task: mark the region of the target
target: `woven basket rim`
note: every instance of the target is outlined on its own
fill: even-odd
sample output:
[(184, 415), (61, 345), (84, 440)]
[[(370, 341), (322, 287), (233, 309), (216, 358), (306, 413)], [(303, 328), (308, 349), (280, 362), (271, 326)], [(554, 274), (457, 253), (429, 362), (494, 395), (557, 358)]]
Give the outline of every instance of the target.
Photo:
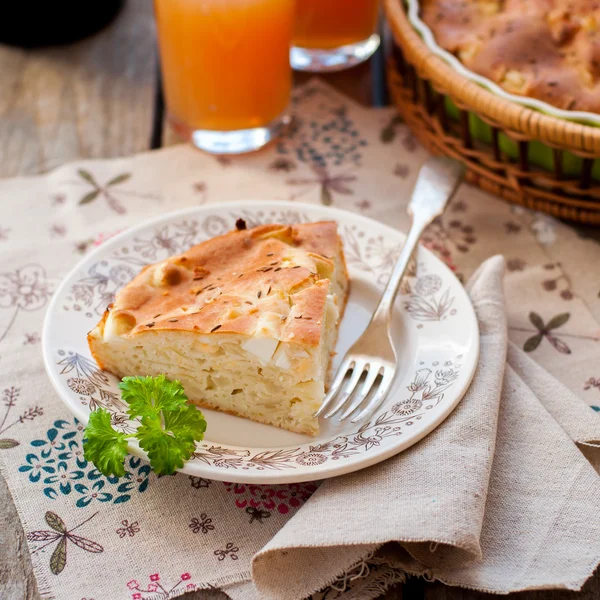
[(520, 132), (532, 138), (569, 150), (588, 152), (600, 155), (600, 127), (567, 121), (517, 104), (498, 96), (474, 82), (461, 75), (430, 49), (410, 23), (406, 14), (402, 0), (383, 0), (384, 9), (395, 40), (402, 48), (408, 59), (426, 79), (467, 109), (479, 113), (496, 122), (501, 127)]

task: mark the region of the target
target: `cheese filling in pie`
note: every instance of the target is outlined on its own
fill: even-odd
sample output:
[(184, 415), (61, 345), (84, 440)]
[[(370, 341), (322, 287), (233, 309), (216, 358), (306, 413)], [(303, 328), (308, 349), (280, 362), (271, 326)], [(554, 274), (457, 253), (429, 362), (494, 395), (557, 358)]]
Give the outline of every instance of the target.
[(246, 229), (243, 221), (238, 221), (238, 229), (196, 245), (184, 253), (147, 267), (121, 290), (98, 324), (88, 335), (90, 350), (101, 368), (118, 376), (163, 374), (182, 383), (190, 400), (199, 406), (215, 409), (296, 432), (314, 435), (318, 433), (318, 420), (312, 417), (324, 398), (327, 375), (337, 336), (339, 321), (347, 300), (348, 280), (341, 241), (334, 222), (305, 223), (291, 226), (272, 224)]

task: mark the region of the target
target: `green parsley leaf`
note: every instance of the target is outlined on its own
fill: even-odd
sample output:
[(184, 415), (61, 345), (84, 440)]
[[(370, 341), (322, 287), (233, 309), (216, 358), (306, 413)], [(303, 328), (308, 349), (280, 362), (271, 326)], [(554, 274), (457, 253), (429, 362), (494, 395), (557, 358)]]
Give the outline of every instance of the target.
[(202, 440), (207, 425), (202, 412), (193, 405), (188, 404), (180, 411), (174, 411), (170, 413), (164, 413), (165, 431), (172, 431), (176, 436), (178, 431), (181, 436), (185, 433), (191, 435), (196, 440)]
[(115, 430), (111, 424), (111, 415), (107, 410), (100, 408), (90, 413), (89, 421), (85, 431), (85, 437), (83, 445), (85, 459), (94, 463), (100, 472), (107, 476), (114, 475), (121, 477), (126, 473), (123, 464), (127, 451), (127, 434)]
[(185, 460), (189, 459), (195, 448), (195, 441), (188, 428), (176, 429), (163, 429), (160, 419), (156, 417), (143, 417), (141, 425), (138, 430), (138, 437), (140, 445), (148, 454), (152, 468), (159, 475), (171, 474), (183, 466)]
[[(139, 418), (141, 423), (133, 437), (137, 439), (140, 445), (148, 454), (151, 466), (156, 473), (160, 475), (173, 473), (189, 459), (195, 450), (195, 442), (202, 440), (206, 429), (206, 422), (202, 413), (194, 406), (188, 403), (188, 399), (180, 382), (168, 380), (164, 374), (156, 377), (125, 377), (119, 385), (123, 399), (129, 406), (129, 415), (133, 418)], [(113, 429), (110, 423), (110, 413), (102, 408), (90, 414), (84, 445), (84, 452), (86, 459), (92, 461), (103, 474), (124, 475), (123, 461), (127, 452), (127, 438), (132, 437)]]
[(129, 413), (132, 418), (152, 415), (159, 415), (161, 411), (172, 411), (186, 407), (188, 399), (180, 382), (167, 380), (166, 375), (162, 374), (156, 377), (125, 377), (119, 385), (123, 400), (129, 404)]

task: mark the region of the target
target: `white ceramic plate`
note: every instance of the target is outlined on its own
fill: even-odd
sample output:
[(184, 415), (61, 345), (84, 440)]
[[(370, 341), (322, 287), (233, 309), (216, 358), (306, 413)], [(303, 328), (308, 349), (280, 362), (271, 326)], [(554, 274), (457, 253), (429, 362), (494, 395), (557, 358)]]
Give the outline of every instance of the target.
[[(261, 483), (285, 483), (322, 479), (361, 469), (379, 462), (413, 445), (440, 424), (458, 404), (473, 377), (478, 357), (478, 329), (474, 311), (465, 290), (449, 269), (429, 251), (419, 248), (415, 272), (407, 280), (397, 302), (393, 327), (399, 362), (396, 380), (388, 399), (372, 419), (361, 425), (324, 421), (319, 436), (312, 438), (206, 409), (207, 436), (181, 471), (191, 475), (219, 480)], [(400, 249), (404, 235), (388, 226), (349, 212), (316, 205), (265, 201), (210, 205), (170, 214), (140, 225), (109, 240), (85, 258), (65, 278), (50, 304), (44, 325), (43, 348), (46, 369), (60, 397), (79, 420), (86, 424), (90, 411), (101, 405), (113, 413), (114, 427), (131, 432), (136, 424), (129, 421), (114, 377), (99, 370), (89, 352), (86, 338), (117, 290), (129, 281), (143, 266), (184, 250), (199, 242), (232, 229), (240, 216), (251, 226), (262, 223), (292, 223), (335, 219), (343, 238), (352, 287), (337, 346), (338, 362), (367, 324)], [(128, 447), (133, 454), (145, 456), (135, 441)]]
[(600, 115), (585, 111), (564, 110), (537, 99), (529, 97), (516, 95), (508, 92), (491, 80), (470, 70), (454, 55), (438, 45), (431, 30), (420, 18), (420, 11), (419, 0), (406, 0), (408, 20), (415, 29), (421, 36), (426, 44), (437, 56), (441, 58), (451, 66), (460, 74), (468, 79), (477, 83), (500, 97), (518, 104), (561, 119), (599, 126), (600, 122)]

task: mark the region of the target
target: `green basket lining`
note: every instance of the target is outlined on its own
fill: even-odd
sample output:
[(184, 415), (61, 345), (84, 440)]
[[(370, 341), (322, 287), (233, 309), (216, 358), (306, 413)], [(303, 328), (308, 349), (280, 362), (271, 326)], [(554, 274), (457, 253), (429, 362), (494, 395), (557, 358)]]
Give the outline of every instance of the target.
[[(554, 173), (554, 166), (553, 149), (540, 141), (533, 140), (528, 142), (528, 159), (530, 163), (545, 169)], [(492, 145), (492, 128), (474, 113), (469, 111), (468, 115), (469, 129), (473, 139)], [(571, 177), (580, 177), (583, 159), (568, 151), (562, 150), (562, 174)], [(500, 151), (512, 159), (518, 160), (519, 156), (518, 144), (500, 130), (498, 137)], [(451, 119), (458, 121), (460, 117), (460, 111), (451, 98), (445, 95), (444, 99), (446, 112)], [(600, 180), (600, 161), (596, 158), (593, 163), (591, 175), (593, 179)]]

